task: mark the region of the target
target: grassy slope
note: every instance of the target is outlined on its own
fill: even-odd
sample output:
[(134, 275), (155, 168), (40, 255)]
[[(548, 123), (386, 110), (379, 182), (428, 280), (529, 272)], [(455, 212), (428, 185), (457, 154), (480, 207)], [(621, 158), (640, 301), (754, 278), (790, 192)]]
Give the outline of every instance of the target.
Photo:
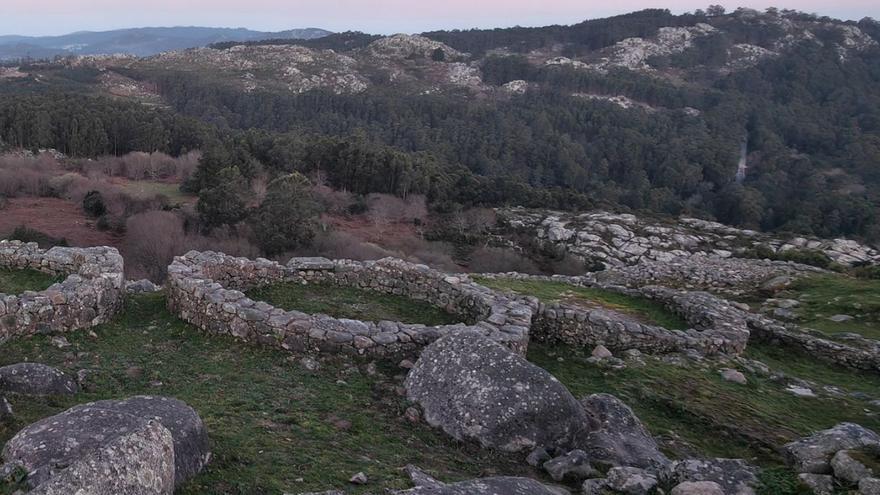
[(653, 301), (590, 288), (576, 287), (566, 283), (529, 280), (499, 279), (491, 279), (479, 277), (474, 277), (476, 282), (496, 290), (509, 291), (525, 295), (531, 295), (537, 297), (546, 304), (564, 302), (573, 304), (584, 303), (588, 305), (597, 305), (620, 312), (629, 314), (644, 322), (661, 326), (670, 329), (687, 329), (688, 325), (683, 319), (667, 310), (663, 305)]
[(15, 270), (0, 267), (0, 293), (11, 294), (20, 294), (26, 291), (40, 291), (46, 289), (57, 281), (57, 277), (34, 270)]
[(418, 323), (432, 326), (459, 323), (459, 318), (429, 304), (400, 296), (385, 294), (374, 291), (320, 284), (305, 285), (290, 283), (284, 283), (249, 291), (248, 296), (255, 300), (261, 300), (288, 311), (295, 310), (311, 314), (325, 314), (339, 318), (348, 318), (366, 321), (398, 321), (406, 323)]
[[(795, 310), (800, 324), (830, 334), (849, 332), (858, 333), (868, 338), (880, 339), (880, 280), (859, 279), (842, 275), (828, 275), (803, 279), (796, 282), (792, 288), (777, 296), (799, 300), (802, 305)], [(830, 317), (841, 314), (856, 316), (854, 320), (838, 323), (830, 321)]]
[[(25, 360), (43, 362), (73, 373), (81, 369), (95, 369), (94, 388), (73, 398), (35, 398), (9, 397), (18, 415), (15, 424), (0, 425), (0, 446), (23, 426), (78, 403), (143, 394), (166, 395), (181, 398), (197, 410), (208, 426), (214, 457), (208, 469), (179, 492), (185, 494), (245, 494), (319, 491), (341, 487), (356, 493), (409, 486), (400, 468), (411, 462), (447, 480), (464, 479), (492, 472), (540, 476), (521, 462), (520, 456), (505, 456), (455, 442), (424, 424), (413, 425), (402, 418), (406, 402), (392, 390), (400, 382), (363, 373), (365, 363), (340, 357), (327, 358), (319, 372), (306, 372), (290, 354), (247, 346), (225, 337), (206, 337), (167, 312), (161, 294), (131, 298), (124, 313), (113, 323), (96, 328), (97, 340), (80, 331), (67, 336), (74, 347), (62, 350), (51, 346), (46, 335), (6, 343), (0, 356), (0, 366)], [(364, 471), (372, 482), (364, 488), (349, 487), (348, 479), (358, 471)], [(389, 362), (379, 366), (389, 375), (402, 371)], [(352, 423), (349, 429), (335, 427), (340, 419)], [(133, 373), (133, 366), (143, 370), (142, 374)], [(157, 379), (162, 386), (150, 386)]]

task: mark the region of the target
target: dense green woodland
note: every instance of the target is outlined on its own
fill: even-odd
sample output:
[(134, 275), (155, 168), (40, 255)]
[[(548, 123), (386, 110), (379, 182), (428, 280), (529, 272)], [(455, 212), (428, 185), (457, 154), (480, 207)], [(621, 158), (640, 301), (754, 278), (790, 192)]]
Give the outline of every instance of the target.
[[(680, 16), (654, 10), (565, 27), (427, 33), (459, 50), (480, 54), (503, 45), (522, 51), (563, 42), (573, 54), (606, 46), (629, 36), (650, 35), (659, 27), (706, 21), (723, 28), (723, 33), (709, 36), (682, 54), (651, 61), (657, 67), (697, 67), (681, 85), (619, 69), (606, 75), (555, 67), (535, 66), (518, 54), (481, 58), (484, 80), (495, 85), (521, 78), (538, 84), (538, 90), (506, 98), (477, 98), (463, 91), (414, 96), (379, 85), (361, 95), (339, 95), (317, 91), (299, 95), (270, 92), (244, 93), (214, 75), (192, 71), (129, 69), (125, 75), (154, 83), (171, 108), (163, 110), (97, 97), (71, 96), (72, 89), (50, 92), (22, 88), (0, 97), (0, 136), (7, 145), (26, 148), (53, 147), (71, 155), (92, 156), (136, 150), (162, 150), (173, 154), (196, 148), (207, 150), (201, 168), (185, 187), (197, 192), (212, 187), (223, 169), (235, 166), (245, 182), (264, 171), (277, 175), (323, 169), (332, 185), (359, 193), (427, 194), (434, 206), (518, 204), (566, 208), (618, 206), (667, 214), (699, 214), (740, 226), (880, 240), (880, 50), (875, 48), (841, 60), (835, 46), (803, 43), (784, 56), (723, 77), (715, 70), (725, 62), (717, 55), (736, 43), (766, 44), (779, 35), (772, 26), (760, 28), (731, 16), (706, 17), (703, 13)], [(573, 93), (622, 94), (657, 107), (657, 111), (624, 110), (613, 104), (574, 97)], [(369, 35), (346, 33), (314, 42), (343, 51), (369, 43)], [(742, 185), (734, 181), (742, 141), (746, 140), (750, 151), (748, 177)], [(876, 23), (864, 20), (859, 26), (873, 36), (880, 32)], [(86, 82), (95, 74), (79, 73), (67, 83)], [(832, 42), (839, 33), (831, 30), (819, 35)]]

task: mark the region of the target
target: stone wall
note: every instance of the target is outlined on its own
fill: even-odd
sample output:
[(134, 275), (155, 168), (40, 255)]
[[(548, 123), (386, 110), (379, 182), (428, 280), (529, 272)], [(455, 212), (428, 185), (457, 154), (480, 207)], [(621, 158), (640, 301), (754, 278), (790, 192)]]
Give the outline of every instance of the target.
[(109, 321), (123, 305), (124, 289), (123, 259), (116, 249), (107, 247), (79, 248), (54, 247), (48, 250), (41, 250), (37, 244), (0, 240), (0, 266), (17, 269), (31, 269), (66, 278), (61, 282), (55, 284), (43, 291), (12, 295), (0, 294), (0, 343), (12, 337), (44, 333), (66, 332), (94, 326)]
[[(529, 329), (533, 313), (537, 308), (525, 301), (500, 295), (486, 288), (423, 266), (392, 259), (363, 262), (309, 258), (295, 258), (286, 266), (264, 259), (250, 260), (212, 252), (191, 252), (175, 259), (170, 267), (167, 286), (169, 309), (184, 320), (208, 332), (231, 335), (243, 340), (295, 351), (339, 352), (385, 356), (414, 351), (451, 332), (473, 329), (522, 353), (527, 349)], [(430, 303), (460, 317), (464, 323), (433, 327), (389, 321), (367, 322), (283, 310), (245, 296), (243, 291), (280, 282), (307, 283), (325, 283), (395, 294)]]
[(531, 333), (532, 338), (549, 342), (559, 342), (575, 346), (590, 347), (602, 344), (609, 349), (619, 351), (633, 349), (652, 354), (695, 350), (705, 355), (725, 354), (737, 355), (743, 352), (748, 342), (749, 334), (747, 313), (728, 302), (704, 292), (690, 292), (655, 286), (648, 286), (636, 289), (598, 283), (591, 276), (581, 277), (556, 276), (548, 277), (509, 273), (480, 275), (489, 278), (506, 278), (551, 281), (598, 289), (656, 301), (683, 318), (692, 327), (686, 330), (672, 330), (642, 323), (625, 314), (603, 309), (591, 309), (565, 304), (540, 305), (534, 318)]

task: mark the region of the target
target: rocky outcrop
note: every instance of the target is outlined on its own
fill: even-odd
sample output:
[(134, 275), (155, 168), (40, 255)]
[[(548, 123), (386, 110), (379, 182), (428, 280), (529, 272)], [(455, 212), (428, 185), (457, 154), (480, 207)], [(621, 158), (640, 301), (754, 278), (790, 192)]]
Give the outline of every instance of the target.
[(608, 394), (595, 394), (580, 400), (584, 408), (594, 424), (598, 424), (598, 428), (589, 432), (580, 443), (594, 466), (604, 468), (625, 466), (629, 467), (658, 469), (669, 464), (669, 459), (661, 453), (655, 440), (629, 407), (617, 398)]
[(789, 462), (798, 473), (828, 474), (833, 472), (831, 461), (836, 453), (843, 450), (859, 449), (865, 447), (880, 447), (880, 436), (875, 432), (854, 423), (842, 423), (830, 429), (818, 432), (810, 436), (785, 445), (783, 450)]
[[(262, 259), (251, 260), (210, 252), (192, 252), (176, 259), (170, 267), (167, 288), (169, 309), (184, 320), (208, 332), (231, 335), (243, 340), (294, 351), (331, 352), (385, 356), (415, 351), (444, 335), (468, 331), (476, 331), (521, 353), (525, 352), (534, 308), (526, 301), (502, 295), (459, 277), (449, 275), (423, 266), (392, 259), (364, 262), (323, 260), (318, 268), (314, 259), (303, 261), (294, 258), (288, 266)], [(463, 324), (431, 327), (390, 321), (368, 322), (282, 310), (248, 298), (240, 291), (284, 281), (304, 284), (321, 283), (400, 295), (432, 304), (460, 317)]]
[(571, 447), (585, 434), (594, 428), (582, 406), (558, 380), (544, 370), (530, 363), (514, 352), (478, 334), (469, 332), (443, 337), (425, 349), (405, 380), (407, 398), (423, 407), (425, 421), (459, 440), (473, 440), (485, 447), (508, 451), (529, 451), (538, 447), (550, 449)]
[(69, 248), (55, 247), (48, 250), (41, 250), (36, 243), (0, 240), (0, 267), (19, 269), (32, 269), (67, 278), (40, 292), (28, 292), (18, 295), (0, 294), (0, 342), (13, 337), (44, 333), (66, 332), (95, 326), (109, 321), (122, 307), (124, 294), (123, 260), (116, 249), (107, 247), (81, 248)]
[(410, 476), (416, 487), (411, 489), (391, 492), (397, 495), (529, 495), (569, 495), (568, 491), (562, 488), (548, 486), (529, 478), (509, 477), (496, 477), (471, 480), (448, 484), (437, 481), (414, 467), (408, 466)]
[[(880, 263), (880, 253), (874, 248), (846, 239), (825, 240), (804, 238), (782, 239), (750, 230), (739, 229), (714, 222), (691, 218), (681, 218), (676, 221), (660, 221), (637, 217), (630, 214), (618, 214), (601, 211), (585, 213), (568, 213), (518, 208), (498, 209), (499, 219), (510, 229), (532, 235), (541, 242), (556, 246), (584, 259), (608, 268), (632, 265), (653, 261), (664, 263), (680, 258), (699, 256), (706, 258), (731, 258), (758, 247), (777, 253), (792, 250), (811, 250), (823, 253), (831, 260), (846, 266), (862, 263)], [(711, 277), (708, 269), (702, 271)]]
[[(717, 484), (723, 491), (724, 495), (754, 495), (756, 488), (761, 485), (757, 475), (758, 469), (739, 459), (691, 459), (673, 463), (668, 469), (661, 473), (661, 477), (669, 484), (674, 486), (689, 482), (707, 482)], [(700, 487), (712, 488), (710, 484), (700, 484)], [(694, 490), (693, 485), (688, 488)]]
[[(71, 483), (84, 483), (89, 487), (111, 486), (115, 481), (104, 479), (116, 472), (138, 472), (141, 467), (130, 464), (138, 462), (141, 454), (150, 456), (146, 466), (167, 463), (170, 467), (172, 488), (198, 473), (210, 458), (204, 426), (196, 413), (185, 404), (174, 399), (151, 397), (135, 397), (124, 401), (104, 401), (77, 406), (59, 414), (39, 421), (25, 428), (8, 441), (1, 452), (4, 462), (20, 465), (29, 473), (28, 482), (30, 486), (38, 488), (51, 481), (49, 486), (67, 486)], [(136, 452), (129, 447), (140, 442), (144, 435), (161, 440), (160, 444), (143, 444), (144, 450)], [(84, 473), (92, 473), (96, 471), (101, 475), (90, 480), (82, 477)], [(130, 451), (131, 456), (119, 458), (114, 453)], [(67, 473), (67, 468), (78, 466), (76, 471)], [(151, 422), (161, 426), (161, 431), (151, 426)], [(87, 491), (87, 493), (110, 493), (114, 492)], [(161, 457), (155, 452), (165, 452)], [(52, 480), (61, 480), (58, 485)]]
[(39, 396), (58, 395), (73, 395), (79, 391), (79, 386), (73, 378), (54, 368), (39, 363), (22, 363), (0, 367), (0, 393), (10, 393)]

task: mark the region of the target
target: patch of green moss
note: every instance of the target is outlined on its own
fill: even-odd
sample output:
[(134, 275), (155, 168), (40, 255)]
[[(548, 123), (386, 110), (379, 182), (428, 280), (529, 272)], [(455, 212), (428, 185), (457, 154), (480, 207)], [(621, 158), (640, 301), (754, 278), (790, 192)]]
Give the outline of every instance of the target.
[(406, 297), (361, 289), (323, 284), (310, 284), (282, 283), (248, 291), (247, 296), (253, 299), (266, 302), (276, 307), (289, 311), (295, 310), (310, 314), (325, 314), (333, 317), (354, 319), (364, 321), (395, 321), (433, 326), (459, 323), (462, 319), (425, 302), (410, 299)]
[[(776, 296), (795, 299), (802, 303), (795, 310), (800, 324), (831, 335), (848, 332), (860, 334), (867, 338), (880, 339), (880, 279), (855, 278), (850, 276), (833, 274), (799, 279), (790, 289)], [(854, 319), (842, 322), (833, 322), (830, 318), (836, 315), (851, 315)]]
[(474, 277), (475, 282), (496, 290), (513, 292), (518, 294), (535, 296), (546, 304), (550, 304), (563, 302), (575, 305), (594, 306), (599, 306), (630, 315), (646, 323), (660, 326), (670, 329), (687, 329), (688, 325), (683, 319), (658, 302), (602, 290), (575, 286), (561, 282), (533, 280), (499, 279), (480, 277)]
[(34, 270), (30, 269), (12, 269), (0, 267), (0, 293), (16, 295), (28, 291), (41, 291), (46, 289), (58, 281), (58, 277)]

